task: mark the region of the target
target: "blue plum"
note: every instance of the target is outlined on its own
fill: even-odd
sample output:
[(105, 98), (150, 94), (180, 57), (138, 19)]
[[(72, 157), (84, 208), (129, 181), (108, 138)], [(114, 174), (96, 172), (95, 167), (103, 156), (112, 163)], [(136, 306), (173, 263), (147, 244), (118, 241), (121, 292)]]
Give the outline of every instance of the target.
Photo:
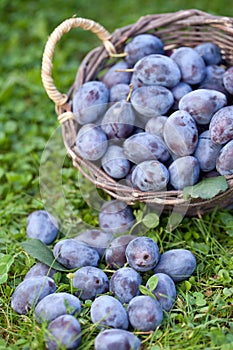
[(106, 263), (110, 268), (117, 269), (124, 266), (127, 261), (126, 258), (125, 251), (127, 246), (130, 241), (136, 238), (136, 236), (132, 235), (122, 235), (113, 239), (110, 245), (106, 250), (105, 255), (105, 259)]
[(232, 175), (233, 173), (233, 139), (225, 144), (221, 150), (216, 162), (216, 168), (220, 175)]
[(186, 156), (178, 158), (171, 163), (168, 169), (170, 176), (170, 184), (177, 190), (181, 190), (185, 188), (187, 186), (191, 186), (198, 182), (200, 173), (200, 167), (197, 159), (193, 156)]
[(220, 144), (224, 144), (231, 140), (233, 137), (233, 106), (229, 105), (222, 108), (215, 113), (212, 118), (210, 122), (209, 128), (211, 140), (215, 143)]
[(143, 236), (139, 237), (138, 237), (128, 243), (126, 250), (126, 256), (129, 266), (136, 270), (136, 271), (143, 272), (151, 270), (155, 267), (159, 260), (160, 256), (159, 250), (158, 246), (155, 241), (148, 237)]
[(45, 210), (38, 210), (33, 212), (28, 216), (26, 226), (26, 233), (29, 238), (39, 239), (40, 240), (47, 245), (48, 245), (54, 241), (57, 236), (58, 232), (58, 223), (55, 217), (51, 214)]
[(101, 258), (104, 255), (106, 248), (109, 247), (110, 242), (112, 241), (114, 237), (112, 233), (108, 232), (104, 232), (98, 229), (90, 229), (85, 231), (74, 237), (74, 239), (82, 242), (95, 249), (99, 254)]
[(127, 310), (130, 324), (135, 329), (142, 331), (151, 331), (156, 329), (161, 323), (163, 319), (163, 311), (161, 306), (159, 302), (155, 299), (149, 296), (144, 295), (140, 295), (135, 297), (129, 302)]
[(107, 71), (102, 78), (102, 83), (103, 81), (110, 90), (114, 85), (123, 83), (124, 84), (129, 84), (130, 82), (131, 76), (132, 74), (133, 73), (125, 71), (127, 70), (129, 66), (126, 61), (119, 61), (111, 66)]
[(104, 171), (110, 176), (115, 179), (121, 179), (125, 177), (126, 177), (130, 170), (131, 165), (130, 162), (125, 155), (122, 147), (117, 145), (110, 145), (104, 155), (101, 159), (101, 163)]
[(128, 323), (128, 316), (126, 311), (123, 305), (117, 299), (112, 296), (107, 295), (103, 295), (96, 298), (93, 302), (91, 306), (91, 311), (90, 311), (92, 323), (97, 323), (98, 328), (107, 328), (107, 327), (123, 329), (128, 329), (129, 324)]
[(59, 292), (50, 294), (43, 298), (36, 306), (34, 312), (34, 316), (36, 320), (40, 323), (45, 321), (50, 322), (61, 315), (70, 314), (74, 315), (79, 313), (81, 309), (81, 303), (79, 299), (75, 296), (69, 293), (65, 292)]
[(174, 282), (179, 282), (188, 279), (193, 273), (196, 267), (196, 259), (194, 255), (190, 250), (180, 248), (168, 250), (162, 254), (161, 253), (160, 259), (154, 270), (155, 273), (163, 273), (168, 275), (172, 278)]
[(131, 332), (127, 331), (128, 330), (116, 329), (107, 329), (99, 333), (95, 339), (95, 350), (130, 350), (139, 350), (141, 347), (141, 342), (139, 338)]
[(90, 247), (84, 243), (71, 238), (67, 238), (69, 239), (64, 239), (57, 242), (53, 248), (53, 252), (54, 256), (57, 261), (68, 269), (72, 269), (81, 267), (86, 266), (97, 266), (99, 261), (100, 257), (98, 253), (94, 248)]
[(53, 278), (53, 274), (57, 271), (51, 268), (47, 265), (41, 262), (38, 262), (32, 266), (27, 273), (24, 278), (25, 279), (33, 277), (40, 277), (47, 276)]
[(77, 150), (81, 156), (85, 159), (93, 161), (100, 159), (103, 156), (107, 149), (108, 145), (108, 141), (107, 136), (100, 126), (96, 125), (97, 124), (89, 123), (91, 124), (86, 124), (82, 126), (79, 130), (77, 134), (76, 141), (76, 146)]
[(199, 44), (194, 48), (203, 59), (205, 61), (206, 65), (217, 65), (221, 63), (222, 59), (221, 51), (220, 50), (219, 46), (214, 43), (210, 42), (206, 42)]
[(130, 88), (129, 84), (119, 83), (120, 84), (113, 85), (111, 89), (110, 90), (110, 102), (126, 101), (128, 96), (130, 92)]
[(233, 67), (229, 67), (224, 73), (223, 78), (223, 84), (226, 90), (232, 95), (233, 93)]
[(142, 282), (142, 278), (138, 272), (137, 272), (133, 269), (129, 267), (123, 267), (114, 272), (110, 280), (109, 290), (119, 299), (122, 304), (127, 303), (134, 297), (140, 294), (139, 286), (140, 286)]
[(55, 292), (56, 288), (56, 285), (53, 279), (49, 277), (32, 277), (24, 280), (18, 285), (14, 291), (11, 300), (11, 306), (13, 310), (19, 314), (26, 314), (31, 308), (35, 307), (38, 302), (48, 295)]
[[(162, 307), (162, 309), (168, 312), (172, 307), (175, 301), (176, 297), (176, 286), (173, 280), (169, 275), (162, 273), (158, 273), (154, 275), (152, 275), (157, 277), (158, 278), (158, 282), (155, 288), (151, 290), (150, 290), (155, 296), (157, 300), (158, 300)], [(149, 285), (147, 281), (146, 287), (149, 289)]]
[(77, 288), (77, 291), (75, 291), (75, 295), (82, 299), (82, 300), (93, 299), (99, 294), (103, 294), (109, 290), (109, 281), (107, 276), (104, 271), (103, 271), (99, 268), (91, 266), (84, 266), (76, 271), (72, 279), (72, 284), (74, 288)]
[(164, 126), (166, 122), (168, 117), (166, 116), (155, 116), (157, 117), (153, 117), (148, 120), (145, 126), (145, 131), (153, 135), (159, 136), (162, 140), (163, 138), (163, 134)]
[(48, 350), (69, 349), (67, 350), (77, 349), (81, 342), (81, 327), (79, 322), (74, 316), (70, 315), (61, 315), (49, 323), (48, 327), (48, 331), (46, 337), (46, 343)]
[(73, 100), (73, 111), (79, 124), (84, 125), (82, 124), (92, 123), (96, 121), (98, 117), (104, 113), (106, 109), (107, 104), (109, 100), (109, 90), (106, 85), (102, 82), (98, 81), (90, 81), (85, 83), (74, 93)]

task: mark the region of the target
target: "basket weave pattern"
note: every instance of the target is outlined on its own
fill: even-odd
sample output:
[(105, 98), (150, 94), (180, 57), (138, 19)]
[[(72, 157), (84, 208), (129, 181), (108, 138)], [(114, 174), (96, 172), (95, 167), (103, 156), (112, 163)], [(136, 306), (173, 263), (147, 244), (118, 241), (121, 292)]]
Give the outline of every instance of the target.
[[(114, 180), (93, 163), (83, 159), (77, 152), (75, 145), (77, 132), (79, 126), (72, 112), (72, 97), (76, 90), (85, 82), (97, 79), (100, 72), (111, 64), (116, 63), (119, 57), (114, 58), (115, 53), (121, 54), (128, 39), (143, 33), (153, 33), (163, 41), (165, 50), (171, 50), (183, 46), (193, 47), (201, 43), (209, 41), (218, 45), (221, 51), (224, 62), (227, 67), (233, 66), (233, 19), (228, 17), (216, 16), (197, 10), (187, 10), (173, 13), (150, 15), (142, 17), (134, 24), (118, 29), (111, 35), (101, 26), (93, 21), (73, 18), (62, 23), (52, 34), (49, 39), (44, 52), (42, 64), (42, 80), (49, 97), (54, 101), (58, 118), (62, 126), (62, 133), (65, 146), (74, 166), (89, 180), (97, 187), (102, 189), (114, 198), (125, 201), (131, 205), (136, 201), (151, 203), (156, 206), (163, 207), (163, 211), (168, 211), (176, 207), (178, 211), (188, 206), (186, 215), (195, 215), (213, 210), (216, 206), (223, 208), (233, 203), (233, 175), (226, 176), (229, 189), (209, 200), (193, 199), (187, 202), (183, 199), (182, 191), (144, 192), (134, 189)], [(73, 84), (67, 94), (62, 94), (56, 90), (52, 78), (52, 59), (56, 43), (62, 35), (76, 26), (94, 32), (104, 44), (89, 52), (83, 60), (79, 68)]]

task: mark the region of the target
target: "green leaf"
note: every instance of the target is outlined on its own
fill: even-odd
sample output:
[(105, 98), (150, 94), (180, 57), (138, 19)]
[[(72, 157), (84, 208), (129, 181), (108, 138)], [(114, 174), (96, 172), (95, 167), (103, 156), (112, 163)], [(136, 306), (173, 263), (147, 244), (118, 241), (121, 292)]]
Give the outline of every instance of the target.
[(140, 284), (139, 289), (141, 293), (142, 294), (148, 296), (149, 296), (156, 299), (156, 296), (145, 286), (141, 285)]
[(158, 281), (158, 277), (154, 275), (152, 276), (148, 279), (147, 283), (149, 287), (149, 290), (152, 291), (157, 287)]
[(30, 255), (34, 258), (55, 269), (59, 271), (70, 272), (71, 270), (66, 269), (66, 268), (57, 262), (56, 261), (52, 252), (47, 245), (46, 245), (41, 241), (37, 239), (30, 239), (21, 243), (22, 248)]
[(184, 188), (183, 192), (183, 196), (186, 201), (189, 197), (195, 198), (210, 199), (214, 197), (219, 193), (224, 191), (227, 190), (228, 186), (227, 182), (224, 176), (217, 176), (219, 177), (214, 177), (205, 179), (193, 186), (188, 186)]
[(6, 255), (2, 255), (0, 258), (0, 284), (7, 282), (8, 276), (8, 272), (10, 269), (10, 268), (14, 261), (14, 256), (7, 254)]
[(159, 216), (155, 213), (149, 213), (145, 215), (142, 220), (143, 224), (148, 228), (154, 228), (158, 226), (159, 224)]

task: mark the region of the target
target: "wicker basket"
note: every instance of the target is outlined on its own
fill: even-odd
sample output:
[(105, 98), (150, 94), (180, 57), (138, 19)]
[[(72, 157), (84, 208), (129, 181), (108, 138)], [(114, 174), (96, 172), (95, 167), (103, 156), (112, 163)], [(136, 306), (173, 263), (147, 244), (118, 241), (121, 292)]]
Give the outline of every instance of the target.
[[(116, 54), (122, 53), (127, 40), (135, 35), (143, 33), (154, 33), (163, 41), (165, 50), (173, 49), (182, 46), (193, 46), (208, 41), (216, 43), (220, 48), (226, 66), (233, 66), (233, 18), (212, 15), (198, 10), (193, 9), (172, 13), (149, 15), (142, 17), (134, 24), (118, 29), (111, 35), (99, 24), (91, 20), (80, 18), (72, 18), (64, 21), (52, 32), (45, 46), (42, 63), (42, 81), (49, 97), (55, 104), (58, 119), (61, 124), (64, 143), (68, 153), (77, 169), (98, 188), (102, 189), (112, 197), (132, 204), (137, 201), (151, 203), (166, 212), (175, 208), (179, 211), (185, 211), (187, 216), (191, 216), (211, 211), (216, 207), (225, 208), (233, 203), (233, 175), (226, 177), (228, 184), (227, 190), (208, 200), (198, 199), (184, 200), (182, 191), (150, 192), (143, 192), (133, 189), (114, 180), (93, 163), (85, 160), (77, 153), (75, 146), (78, 124), (72, 112), (72, 97), (75, 91), (85, 82), (96, 79), (101, 70), (108, 66), (110, 57), (112, 62), (114, 58), (115, 62), (120, 59)], [(67, 94), (62, 94), (56, 89), (52, 76), (52, 60), (56, 44), (65, 33), (77, 27), (94, 32), (101, 41), (103, 45), (89, 52), (80, 65), (73, 85)]]

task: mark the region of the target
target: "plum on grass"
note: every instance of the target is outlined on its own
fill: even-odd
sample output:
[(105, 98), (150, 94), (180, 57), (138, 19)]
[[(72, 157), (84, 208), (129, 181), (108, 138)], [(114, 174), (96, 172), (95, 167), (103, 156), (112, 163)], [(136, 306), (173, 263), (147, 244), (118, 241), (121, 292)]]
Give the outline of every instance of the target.
[(101, 128), (102, 127), (95, 125), (97, 124), (89, 123), (91, 124), (86, 124), (81, 127), (78, 132), (76, 139), (76, 146), (77, 150), (81, 156), (85, 159), (93, 161), (100, 159), (103, 156), (107, 149), (108, 145), (107, 135), (105, 133)]
[(210, 42), (205, 42), (200, 44), (199, 44), (194, 48), (198, 53), (204, 60), (207, 66), (208, 65), (217, 65), (221, 63), (222, 59), (222, 57), (221, 52), (219, 46), (214, 43)]
[(141, 342), (139, 338), (131, 332), (127, 331), (128, 330), (116, 329), (107, 329), (99, 333), (95, 339), (95, 350), (130, 350), (139, 350), (141, 347)]
[(189, 278), (193, 273), (196, 267), (196, 259), (194, 255), (190, 250), (184, 249), (171, 249), (161, 254), (160, 259), (154, 270), (155, 273), (164, 273), (168, 275), (172, 278), (174, 282), (182, 281)]
[(157, 85), (152, 85), (150, 86), (143, 86), (138, 88), (134, 90), (131, 96), (131, 102), (135, 110), (146, 118), (148, 118), (160, 115), (165, 115), (169, 110), (172, 106), (174, 102), (174, 98), (172, 92), (167, 88), (163, 86)]
[(163, 311), (161, 306), (159, 302), (155, 299), (149, 296), (144, 295), (140, 295), (135, 297), (129, 302), (127, 310), (130, 324), (135, 329), (142, 331), (151, 331), (156, 329), (161, 323), (163, 319)]
[(182, 97), (179, 103), (179, 109), (187, 111), (195, 120), (197, 123), (202, 125), (209, 124), (210, 121), (215, 112), (219, 110), (227, 104), (227, 100), (226, 95), (221, 92), (213, 90), (207, 89), (198, 89), (193, 91), (192, 91)]
[(110, 176), (115, 179), (121, 179), (125, 177), (126, 177), (130, 170), (130, 166), (131, 166), (130, 162), (125, 155), (122, 147), (117, 145), (110, 145), (104, 155), (101, 159), (101, 163), (104, 171)]
[(141, 285), (142, 279), (139, 273), (134, 270), (133, 268), (127, 267), (123, 267), (114, 272), (110, 280), (109, 289), (113, 294), (115, 296), (119, 299), (122, 304), (127, 303), (134, 297), (140, 294), (139, 286)]
[(132, 133), (134, 129), (135, 119), (135, 113), (133, 109), (131, 104), (125, 101), (120, 101), (113, 104), (106, 112), (103, 118), (101, 123), (101, 127), (109, 139), (119, 139), (128, 137)]
[(28, 216), (26, 226), (26, 232), (28, 237), (41, 240), (43, 243), (47, 245), (53, 242), (57, 236), (58, 232), (58, 223), (55, 217), (51, 214), (45, 210), (38, 210), (33, 212)]
[(163, 86), (167, 88), (171, 88), (178, 84), (181, 78), (181, 73), (179, 68), (175, 61), (168, 57), (164, 55), (158, 54), (153, 54), (146, 56), (141, 59), (135, 64), (134, 69), (134, 77), (145, 85), (158, 85)]
[(190, 155), (194, 152), (197, 145), (198, 139), (198, 132), (195, 120), (187, 111), (183, 110), (177, 110), (169, 116), (164, 126), (164, 140), (167, 146), (172, 152), (178, 156), (185, 156)]
[(49, 323), (47, 330), (48, 330), (46, 337), (46, 343), (48, 350), (56, 350), (64, 348), (68, 350), (76, 349), (79, 347), (81, 340), (81, 327), (79, 322), (74, 316), (70, 315), (61, 315)]
[(94, 248), (90, 247), (84, 243), (74, 239), (70, 238), (58, 241), (55, 245), (53, 249), (53, 253), (56, 260), (68, 269), (72, 269), (81, 267), (86, 266), (97, 266), (100, 258), (98, 252)]
[[(162, 309), (168, 312), (172, 307), (174, 303), (176, 296), (176, 287), (174, 282), (170, 276), (166, 274), (162, 273), (157, 273), (157, 274), (152, 275), (157, 277), (158, 278), (158, 282), (155, 288), (151, 290), (150, 288), (150, 290), (155, 296), (157, 300), (158, 300), (162, 307)], [(146, 287), (149, 289), (149, 284), (147, 281)]]
[(102, 82), (96, 81), (90, 81), (83, 84), (76, 92), (73, 97), (73, 111), (79, 124), (83, 125), (87, 123), (92, 123), (97, 120), (98, 116), (102, 115), (106, 109), (106, 105), (109, 100), (109, 90), (106, 85)]
[(233, 174), (233, 140), (232, 140), (227, 143), (227, 144), (223, 146), (217, 159), (216, 166), (217, 171), (222, 175), (229, 175)]
[(171, 163), (168, 169), (170, 176), (170, 184), (177, 190), (181, 190), (185, 188), (183, 187), (190, 186), (191, 186), (198, 182), (199, 177), (200, 173), (200, 167), (197, 159), (193, 156), (186, 156), (178, 158)]
[(50, 322), (56, 318), (62, 315), (66, 314), (70, 314), (74, 315), (79, 313), (81, 309), (81, 303), (79, 299), (75, 296), (69, 293), (65, 292), (58, 292), (56, 293), (50, 294), (44, 297), (36, 306), (34, 312), (34, 316), (36, 320), (40, 323), (44, 321), (48, 321)]
[(126, 61), (120, 61), (116, 63), (110, 68), (108, 70), (104, 75), (102, 78), (102, 83), (103, 81), (110, 90), (114, 85), (122, 83), (125, 84), (129, 84), (131, 77), (132, 73), (127, 71), (128, 67), (129, 67)]
[(107, 295), (103, 295), (96, 298), (93, 302), (91, 306), (91, 311), (90, 311), (92, 323), (97, 323), (97, 327), (100, 328), (109, 327), (113, 328), (128, 329), (128, 316), (126, 311), (124, 307), (121, 302), (112, 296)]
[(124, 232), (131, 228), (135, 221), (135, 218), (131, 207), (124, 202), (116, 199), (105, 202), (102, 206), (99, 213), (99, 223), (101, 230), (115, 234)]
[(210, 123), (209, 127), (211, 140), (215, 143), (220, 144), (224, 144), (233, 139), (233, 107), (231, 104), (230, 106), (226, 106), (217, 111), (213, 116), (210, 122)]
[(137, 271), (142, 272), (148, 271), (154, 268), (158, 262), (160, 257), (159, 249), (158, 246), (155, 241), (148, 237), (142, 236), (143, 237), (138, 237), (131, 241), (127, 246), (126, 251), (126, 255), (127, 261), (130, 267), (131, 267)]
[(126, 157), (132, 162), (136, 164), (149, 160), (155, 160), (166, 161), (171, 156), (162, 138), (156, 135), (151, 134), (145, 131), (146, 132), (140, 132), (131, 136), (124, 141), (123, 146), (123, 150)]
[(57, 270), (52, 269), (47, 265), (41, 262), (38, 262), (32, 266), (27, 273), (24, 278), (25, 279), (33, 277), (38, 277), (49, 276), (49, 277), (53, 278), (53, 276), (56, 271)]
[(73, 237), (75, 240), (80, 241), (95, 249), (99, 254), (101, 258), (104, 254), (106, 249), (109, 245), (113, 238), (114, 237), (112, 233), (108, 232), (104, 232), (98, 229), (92, 229), (82, 232), (77, 236)]
[(78, 289), (75, 293), (76, 296), (83, 300), (91, 299), (91, 300), (95, 298), (98, 294), (102, 294), (108, 291), (109, 289), (109, 283), (108, 278), (104, 271), (96, 267), (90, 266), (84, 266), (76, 271), (73, 276), (72, 281), (72, 283), (73, 287)]
[(13, 310), (19, 314), (26, 314), (31, 308), (36, 306), (36, 304), (46, 296), (50, 294), (55, 292), (56, 288), (56, 285), (53, 279), (49, 277), (32, 277), (24, 280), (17, 286), (12, 296), (11, 301), (11, 306)]
[(105, 255), (105, 260), (107, 265), (111, 268), (117, 269), (118, 268), (123, 267), (126, 262), (127, 262), (125, 252), (127, 246), (130, 241), (136, 238), (136, 236), (132, 235), (123, 235), (113, 239), (110, 245), (106, 250)]
[(135, 36), (131, 41), (126, 44), (124, 48), (124, 52), (128, 54), (127, 55), (125, 59), (127, 63), (131, 66), (132, 66), (143, 57), (153, 54), (164, 54), (163, 41), (162, 43), (161, 39), (154, 35), (150, 34), (142, 34)]
[(169, 173), (165, 165), (160, 162), (156, 160), (149, 160), (140, 163), (135, 167), (132, 173), (131, 178), (132, 183), (133, 187), (145, 192), (150, 191), (160, 191), (165, 190), (169, 180)]
[(206, 72), (206, 67), (205, 63), (203, 59), (198, 53), (196, 50), (190, 47), (179, 47), (174, 51), (170, 57), (174, 60), (180, 69), (181, 73), (181, 79), (182, 81), (191, 85), (199, 84), (204, 79)]
[(200, 169), (205, 172), (208, 172), (214, 170), (216, 166), (216, 161), (218, 157), (220, 151), (222, 147), (221, 145), (215, 143), (211, 140), (209, 130), (207, 130), (202, 133), (199, 136), (198, 142), (194, 155), (197, 159), (199, 163)]

